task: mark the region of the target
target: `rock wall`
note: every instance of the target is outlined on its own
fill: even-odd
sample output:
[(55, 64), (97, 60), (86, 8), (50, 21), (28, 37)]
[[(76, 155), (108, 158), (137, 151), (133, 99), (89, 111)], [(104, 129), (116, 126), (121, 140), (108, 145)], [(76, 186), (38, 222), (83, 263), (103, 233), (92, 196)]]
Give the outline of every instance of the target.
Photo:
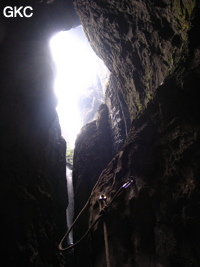
[(111, 144), (112, 148), (112, 152), (113, 156), (117, 154), (120, 150), (125, 141), (127, 136), (130, 129), (130, 115), (127, 106), (121, 93), (118, 88), (118, 84), (116, 79), (114, 75), (112, 74), (111, 73), (109, 83), (107, 87), (105, 99), (105, 101), (108, 107), (109, 113), (109, 122), (111, 134), (111, 138), (112, 142)]
[[(98, 116), (97, 120), (91, 122), (85, 125), (82, 129), (76, 140), (74, 153), (73, 172), (74, 198), (74, 203), (75, 205), (74, 212), (75, 218), (81, 210), (87, 201), (90, 195), (91, 191), (103, 169), (107, 166), (108, 162), (112, 159), (112, 152), (111, 139), (110, 128), (108, 118), (108, 109), (106, 105), (102, 104), (99, 108), (98, 112)], [(75, 264), (81, 264), (84, 266), (90, 266), (91, 262), (90, 258), (90, 247), (85, 246), (75, 249)], [(86, 210), (81, 217), (81, 219), (74, 229), (74, 242), (81, 238), (83, 234), (87, 231), (88, 225), (88, 210)]]
[(106, 105), (102, 104), (99, 108), (97, 120), (91, 122), (87, 124), (82, 128), (80, 133), (77, 138), (75, 146), (74, 156), (73, 171), (73, 179), (75, 198), (75, 214), (80, 211), (83, 206), (86, 202), (97, 179), (102, 171), (107, 165), (112, 158), (111, 142), (110, 129), (108, 121), (108, 109)]
[[(199, 25), (200, 9), (198, 1), (117, 1), (113, 0), (101, 1), (76, 0), (76, 8), (87, 35), (95, 51), (103, 59), (116, 80), (118, 92), (121, 94), (131, 120), (131, 128), (127, 139), (121, 150), (108, 165), (100, 176), (90, 202), (90, 224), (95, 221), (101, 210), (99, 195), (105, 194), (109, 203), (118, 189), (130, 178), (135, 182), (116, 198), (106, 215), (103, 219), (106, 223), (108, 231), (109, 257), (112, 266), (164, 266), (199, 266), (200, 225), (199, 208), (199, 172), (200, 130), (199, 121), (200, 113), (199, 104), (200, 61), (199, 57), (200, 51)], [(90, 247), (85, 245), (91, 253), (88, 257), (88, 262), (92, 262), (93, 266), (106, 266), (105, 257), (105, 249), (102, 219), (95, 227), (91, 238)], [(108, 92), (108, 101), (114, 102), (117, 94)], [(77, 266), (87, 260), (81, 254)], [(90, 153), (87, 149), (82, 154)]]
[(3, 17), (3, 7), (8, 6), (24, 6), (24, 1), (8, 1), (0, 2), (0, 62), (0, 119), (1, 123), (0, 148), (0, 191), (1, 200), (0, 205), (1, 221), (0, 234), (1, 238), (0, 243), (0, 265), (5, 267), (18, 266), (24, 267), (31, 266), (63, 266), (56, 251), (58, 239), (63, 233), (66, 224), (65, 211), (67, 204), (65, 169), (65, 143), (61, 136), (55, 108), (56, 101), (53, 91), (53, 74), (51, 58), (48, 46), (49, 38), (58, 30), (71, 27), (73, 23), (72, 17), (63, 21), (64, 15), (63, 1), (56, 1), (48, 5), (43, 1), (27, 1), (26, 5), (33, 6), (33, 18), (23, 18), (19, 17), (7, 18)]
[[(115, 192), (131, 177), (136, 182), (116, 199), (104, 219), (107, 225), (109, 242), (110, 258), (113, 266), (184, 266), (199, 266), (198, 248), (199, 244), (199, 184), (198, 180), (199, 172), (199, 146), (200, 136), (199, 117), (200, 113), (199, 104), (199, 93), (192, 95), (186, 91), (182, 91), (176, 84), (172, 78), (158, 89), (154, 103), (149, 104), (145, 112), (133, 122), (134, 126), (130, 132), (129, 137), (120, 153), (110, 163), (99, 179), (99, 185), (92, 194), (90, 217), (90, 224), (95, 220), (100, 211), (99, 195), (103, 193), (107, 196), (108, 204)], [(99, 223), (94, 234), (92, 244), (95, 262), (93, 266), (104, 266), (105, 260), (102, 223)], [(188, 81), (193, 80), (192, 87), (198, 92), (199, 79), (192, 76)]]
[(46, 172), (47, 178), (50, 184), (50, 190), (53, 201), (52, 200), (53, 212), (53, 217), (55, 222), (56, 228), (56, 241), (60, 241), (67, 229), (66, 216), (66, 211), (68, 204), (68, 199), (66, 179), (66, 144), (65, 140), (61, 136), (61, 132), (58, 117), (52, 124), (49, 130), (48, 142), (46, 148)]
[[(154, 1), (76, 0), (76, 7), (88, 38), (97, 54), (104, 60), (112, 74), (112, 78), (107, 94), (106, 105), (101, 106), (99, 118), (85, 127), (77, 141), (77, 149), (78, 153), (75, 157), (74, 179), (76, 204), (76, 213), (80, 207), (79, 197), (83, 203), (89, 195), (93, 185), (103, 169), (97, 186), (92, 194), (89, 217), (89, 223), (94, 222), (100, 211), (99, 195), (106, 194), (108, 204), (116, 192), (130, 177), (135, 181), (125, 192), (116, 198), (105, 219), (108, 231), (109, 255), (111, 266), (199, 266), (200, 229), (199, 206), (199, 114), (199, 76), (200, 70), (199, 1), (166, 0)], [(32, 18), (6, 18), (1, 15), (4, 6), (23, 6), (25, 1), (13, 0), (5, 0), (0, 3), (1, 13), (0, 22), (0, 109), (1, 133), (0, 144), (1, 200), (0, 204), (1, 218), (0, 237), (1, 249), (0, 266), (43, 266), (65, 266), (55, 249), (57, 240), (65, 229), (65, 210), (67, 203), (65, 173), (65, 143), (61, 137), (55, 109), (56, 103), (52, 88), (53, 76), (47, 41), (52, 34), (61, 29), (69, 29), (79, 23), (72, 8), (72, 1), (41, 1), (31, 0), (25, 3), (33, 6), (34, 14)], [(75, 266), (105, 266), (105, 250), (102, 225), (102, 221), (95, 226), (91, 239), (91, 243), (79, 248), (76, 252)], [(88, 221), (87, 215), (75, 230), (77, 239), (84, 229), (83, 224)], [(114, 152), (120, 151), (107, 166)], [(129, 135), (123, 147), (121, 147), (130, 127)], [(89, 187), (84, 181), (89, 178)]]
[(194, 13), (194, 8), (197, 3), (196, 1), (155, 1), (150, 1), (146, 3), (145, 1), (132, 1), (124, 0), (120, 1), (104, 0), (100, 3), (96, 1), (75, 0), (77, 11), (81, 21), (85, 28), (85, 32), (93, 48), (96, 52), (105, 62), (110, 71), (114, 74), (120, 86), (119, 90), (122, 92), (124, 99), (127, 104), (132, 120), (142, 110), (153, 97), (156, 89), (174, 69), (180, 61), (184, 59), (188, 51), (188, 37), (187, 33), (191, 27), (191, 23)]

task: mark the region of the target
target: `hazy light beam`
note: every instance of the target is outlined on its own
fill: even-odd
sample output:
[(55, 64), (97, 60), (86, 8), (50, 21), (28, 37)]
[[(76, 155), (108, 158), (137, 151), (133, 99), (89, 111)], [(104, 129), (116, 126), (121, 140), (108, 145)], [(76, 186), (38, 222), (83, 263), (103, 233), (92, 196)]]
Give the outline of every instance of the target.
[(90, 46), (84, 34), (81, 26), (69, 31), (61, 32), (52, 37), (50, 41), (50, 47), (52, 52), (52, 56), (56, 66), (55, 92), (58, 100), (57, 110), (61, 127), (63, 137), (66, 139), (71, 148), (73, 148), (77, 134), (78, 134), (82, 126), (78, 106), (78, 97), (85, 92), (92, 82), (99, 68), (100, 60)]

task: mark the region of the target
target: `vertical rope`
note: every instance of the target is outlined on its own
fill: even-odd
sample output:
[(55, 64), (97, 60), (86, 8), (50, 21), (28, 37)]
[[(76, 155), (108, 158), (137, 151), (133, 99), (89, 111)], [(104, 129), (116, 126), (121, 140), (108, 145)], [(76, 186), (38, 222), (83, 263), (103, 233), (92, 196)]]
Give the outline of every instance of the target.
[[(105, 194), (100, 195), (99, 199), (100, 201), (101, 209), (99, 215), (86, 232), (77, 242), (72, 245), (68, 247), (63, 248), (63, 243), (65, 239), (69, 234), (74, 227), (74, 226), (77, 222), (89, 203), (92, 197), (92, 192), (88, 200), (72, 224), (67, 232), (63, 237), (58, 246), (59, 250), (64, 251), (68, 250), (73, 248), (82, 242), (88, 235), (91, 231), (95, 225), (108, 211), (115, 198), (122, 194), (123, 190), (128, 188), (131, 184), (136, 182), (132, 176), (131, 176), (126, 183), (123, 184), (117, 191), (111, 199), (109, 203), (105, 206), (103, 203), (107, 198)], [(104, 227), (103, 225), (104, 231), (104, 235), (106, 259), (107, 267), (111, 267), (109, 260), (108, 236), (105, 220), (104, 223)], [(92, 190), (94, 191), (99, 183), (99, 179)], [(138, 192), (136, 184), (135, 185), (135, 186), (137, 194), (138, 194)]]
[(107, 227), (105, 222), (105, 220), (103, 224), (104, 234), (105, 249), (106, 262), (106, 266), (108, 267), (111, 267), (110, 263), (109, 252), (108, 238)]

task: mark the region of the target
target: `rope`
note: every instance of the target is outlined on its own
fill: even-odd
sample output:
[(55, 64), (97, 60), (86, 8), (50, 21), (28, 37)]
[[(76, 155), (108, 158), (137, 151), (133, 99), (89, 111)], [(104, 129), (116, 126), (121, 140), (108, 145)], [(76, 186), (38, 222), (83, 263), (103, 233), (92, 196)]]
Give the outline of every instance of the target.
[(103, 214), (101, 215), (94, 221), (90, 227), (86, 232), (77, 242), (70, 246), (65, 248), (62, 248), (62, 244), (64, 240), (71, 230), (67, 232), (65, 236), (61, 241), (59, 245), (59, 249), (62, 251), (64, 251), (69, 250), (73, 248), (82, 242), (89, 234), (92, 229), (99, 220), (103, 215)]
[[(86, 203), (76, 218), (67, 232), (63, 237), (58, 246), (59, 250), (64, 251), (70, 250), (82, 242), (89, 234), (97, 222), (108, 212), (109, 208), (117, 196), (121, 195), (122, 191), (130, 186), (133, 182), (132, 178), (131, 180), (130, 178), (126, 183), (121, 186), (114, 195), (113, 197), (108, 204), (103, 207), (100, 212), (98, 217), (97, 217), (89, 228), (83, 236), (76, 242), (72, 245), (65, 248), (62, 246), (65, 239), (69, 234), (74, 227), (81, 215), (86, 208), (92, 196), (92, 193)], [(94, 187), (93, 190), (97, 187), (98, 181), (97, 182)], [(108, 249), (106, 253), (107, 254), (109, 255), (108, 251)], [(108, 245), (108, 241), (106, 241), (107, 243), (107, 247)], [(110, 265), (106, 265), (109, 267), (110, 267)], [(106, 228), (106, 232), (107, 234), (107, 230)]]
[(104, 235), (105, 249), (106, 261), (106, 265), (107, 267), (111, 267), (110, 262), (109, 255), (109, 251), (108, 238), (107, 227), (105, 221), (104, 221), (103, 225), (104, 231)]
[[(73, 248), (76, 243), (81, 243), (78, 241), (74, 244), (68, 247), (64, 248), (63, 247), (62, 245), (65, 239), (69, 234), (72, 230), (80, 217), (86, 208), (89, 203), (90, 200), (92, 196), (92, 192), (88, 199), (86, 203), (82, 209), (79, 213), (74, 221), (67, 232), (66, 233), (61, 240), (58, 247), (60, 249), (58, 250), (65, 251)], [(99, 181), (97, 181), (93, 189), (93, 192), (97, 186)]]
[[(69, 229), (63, 237), (59, 244), (58, 248), (60, 249), (58, 250), (65, 251), (71, 249), (76, 245), (80, 243), (82, 240), (82, 238), (78, 241), (72, 245), (68, 247), (64, 248), (63, 249), (62, 245), (65, 239), (69, 234), (74, 227), (81, 215), (86, 208), (89, 202), (90, 198), (88, 200), (78, 215), (74, 221)], [(84, 237), (86, 237), (89, 230), (84, 234), (83, 238)]]

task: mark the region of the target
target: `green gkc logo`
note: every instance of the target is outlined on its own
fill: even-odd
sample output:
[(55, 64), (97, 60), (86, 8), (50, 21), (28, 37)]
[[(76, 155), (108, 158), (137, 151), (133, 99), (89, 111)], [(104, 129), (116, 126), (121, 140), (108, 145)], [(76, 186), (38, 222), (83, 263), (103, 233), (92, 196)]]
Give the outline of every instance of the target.
[(33, 8), (30, 6), (23, 7), (23, 6), (18, 7), (14, 6), (15, 7), (10, 6), (6, 6), (3, 10), (3, 12), (4, 16), (8, 18), (13, 17), (24, 17), (28, 18), (32, 17), (33, 13)]

